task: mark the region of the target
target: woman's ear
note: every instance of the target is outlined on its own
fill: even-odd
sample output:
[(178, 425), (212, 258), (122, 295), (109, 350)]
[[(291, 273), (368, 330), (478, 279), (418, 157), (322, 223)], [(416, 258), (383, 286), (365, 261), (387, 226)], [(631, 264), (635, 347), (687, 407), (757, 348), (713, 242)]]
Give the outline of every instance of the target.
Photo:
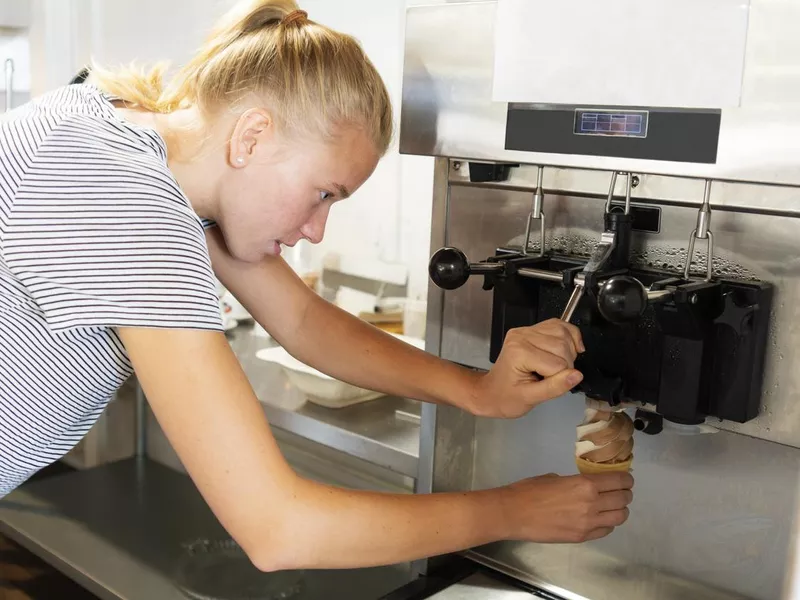
[(274, 136), (274, 122), (269, 113), (262, 109), (253, 109), (247, 111), (241, 115), (237, 121), (232, 134), (229, 146), (228, 161), (233, 168), (242, 168), (248, 166), (252, 161), (259, 146), (266, 146), (267, 142)]

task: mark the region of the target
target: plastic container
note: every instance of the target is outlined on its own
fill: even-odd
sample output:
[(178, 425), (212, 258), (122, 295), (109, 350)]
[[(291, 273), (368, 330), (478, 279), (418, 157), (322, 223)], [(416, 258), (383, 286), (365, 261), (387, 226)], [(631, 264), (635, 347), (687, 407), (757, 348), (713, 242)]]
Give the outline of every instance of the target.
[[(330, 408), (340, 408), (375, 399), (384, 395), (382, 393), (364, 389), (339, 380), (329, 376), (294, 358), (283, 347), (274, 347), (257, 352), (257, 358), (280, 365), (290, 382), (312, 402)], [(420, 349), (425, 348), (423, 340), (395, 334), (390, 334)]]

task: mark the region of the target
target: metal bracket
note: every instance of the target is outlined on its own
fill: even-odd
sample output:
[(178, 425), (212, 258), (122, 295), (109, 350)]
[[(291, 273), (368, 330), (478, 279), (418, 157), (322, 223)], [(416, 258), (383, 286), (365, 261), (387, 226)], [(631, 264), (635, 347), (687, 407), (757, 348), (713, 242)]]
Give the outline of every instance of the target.
[(707, 240), (706, 282), (711, 281), (713, 273), (713, 235), (710, 229), (711, 214), (710, 203), (710, 197), (712, 180), (705, 180), (704, 200), (702, 205), (698, 212), (696, 227), (692, 232), (690, 236), (686, 262), (684, 272), (684, 278), (688, 280), (690, 277), (690, 269), (695, 247), (696, 240)]
[[(627, 179), (626, 190), (625, 207), (624, 214), (630, 214), (632, 189), (637, 183), (633, 180), (638, 179), (631, 172), (626, 173)], [(611, 210), (617, 179), (619, 172), (613, 171), (605, 208), (605, 212), (609, 213)]]
[(546, 217), (542, 210), (543, 200), (544, 195), (542, 186), (543, 180), (543, 168), (539, 165), (537, 177), (537, 186), (533, 195), (532, 208), (527, 220), (526, 227), (525, 239), (522, 250), (523, 255), (528, 255), (528, 247), (530, 242), (532, 222), (536, 220), (540, 221), (540, 243), (538, 255), (543, 257), (545, 250)]

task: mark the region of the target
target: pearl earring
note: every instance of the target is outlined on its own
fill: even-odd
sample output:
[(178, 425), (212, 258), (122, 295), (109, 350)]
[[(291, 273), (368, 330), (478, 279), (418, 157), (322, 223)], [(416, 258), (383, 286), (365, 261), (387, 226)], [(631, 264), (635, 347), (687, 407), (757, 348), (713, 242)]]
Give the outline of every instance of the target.
[(236, 162), (239, 164), (243, 164), (244, 162), (244, 158), (242, 157), (237, 157)]

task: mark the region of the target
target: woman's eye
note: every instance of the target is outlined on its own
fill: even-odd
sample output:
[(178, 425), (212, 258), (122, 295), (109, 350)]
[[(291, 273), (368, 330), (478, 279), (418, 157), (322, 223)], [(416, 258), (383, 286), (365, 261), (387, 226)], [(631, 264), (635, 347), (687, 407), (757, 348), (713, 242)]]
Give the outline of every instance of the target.
[(333, 195), (329, 192), (325, 191), (320, 191), (320, 201), (324, 201), (330, 198)]

